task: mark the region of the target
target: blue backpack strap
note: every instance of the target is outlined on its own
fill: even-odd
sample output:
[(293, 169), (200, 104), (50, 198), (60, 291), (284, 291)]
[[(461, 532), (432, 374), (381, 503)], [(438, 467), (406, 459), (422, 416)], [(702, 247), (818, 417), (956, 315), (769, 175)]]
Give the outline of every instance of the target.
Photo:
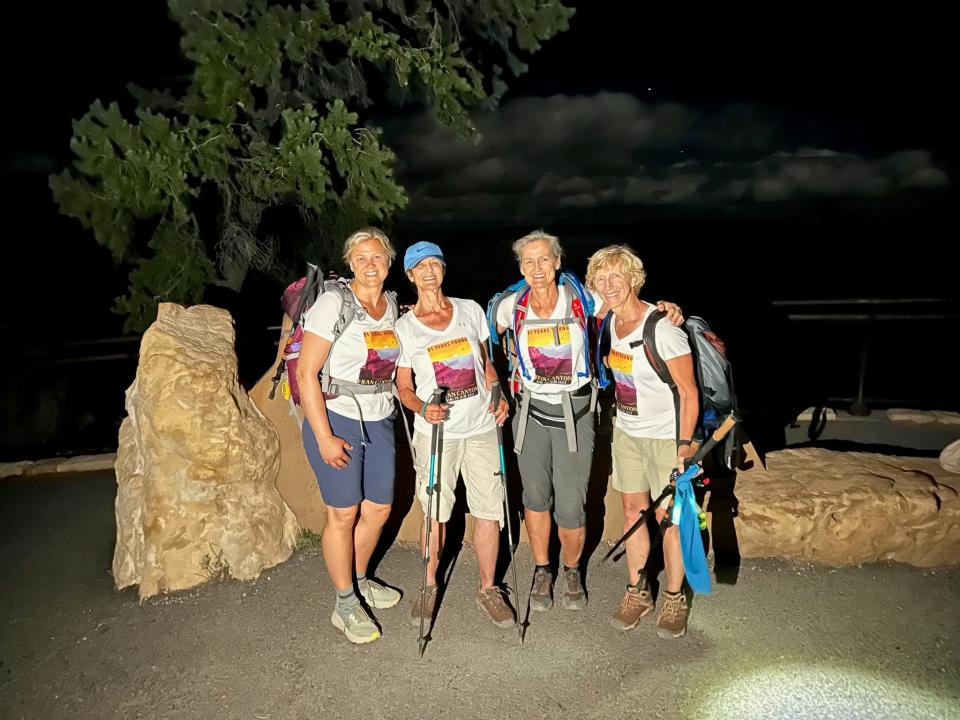
[(604, 340), (610, 332), (610, 323), (613, 316), (613, 311), (609, 310), (600, 322), (597, 333), (595, 349), (595, 360), (596, 376), (599, 388), (602, 389), (606, 388), (611, 382), (606, 371), (606, 367), (603, 362), (603, 350)]
[[(516, 298), (511, 325), (507, 332), (512, 334), (517, 364), (522, 375), (527, 380), (532, 379), (526, 368), (519, 346), (519, 337), (525, 322), (526, 315), (528, 311), (527, 304), (529, 300), (530, 289), (524, 281), (522, 285), (516, 292)], [(522, 318), (520, 315), (522, 310)]]
[[(502, 302), (512, 294), (518, 293), (527, 287), (526, 281), (522, 279), (512, 284), (502, 291), (495, 294), (487, 304), (486, 318), (488, 326), (488, 353), (491, 363), (493, 358), (493, 346), (501, 344), (498, 330), (497, 313)], [(513, 371), (513, 361), (507, 352), (510, 370)], [(512, 332), (512, 324), (505, 329), (508, 334)]]

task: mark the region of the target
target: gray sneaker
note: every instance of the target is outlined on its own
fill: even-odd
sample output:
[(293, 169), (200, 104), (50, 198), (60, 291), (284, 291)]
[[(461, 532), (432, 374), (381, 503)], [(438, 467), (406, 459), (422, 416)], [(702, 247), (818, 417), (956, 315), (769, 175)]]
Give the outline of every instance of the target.
[[(423, 615), (424, 619), (425, 627), (429, 627), (435, 611), (437, 596), (438, 586), (435, 584), (427, 586), (425, 593), (423, 593), (424, 607)], [(421, 615), (421, 592), (419, 588), (414, 597), (414, 601), (411, 605), (410, 616), (410, 621), (412, 625), (419, 626)]]
[(367, 578), (359, 583), (362, 594), (364, 598), (370, 607), (376, 609), (384, 609), (393, 607), (401, 600), (401, 593), (397, 590), (387, 586), (372, 578)]
[(553, 581), (550, 571), (544, 568), (536, 568), (529, 599), (530, 608), (534, 611), (542, 612), (549, 611), (553, 605), (552, 589), (553, 585)]
[(379, 638), (381, 634), (379, 629), (360, 604), (357, 604), (349, 613), (343, 614), (335, 608), (331, 617), (331, 622), (338, 630), (342, 631), (350, 642), (357, 644), (369, 643)]
[(563, 591), (561, 595), (561, 604), (564, 609), (571, 610), (580, 610), (586, 607), (587, 599), (585, 591), (582, 585), (580, 572), (578, 568), (571, 569), (562, 571), (563, 579)]

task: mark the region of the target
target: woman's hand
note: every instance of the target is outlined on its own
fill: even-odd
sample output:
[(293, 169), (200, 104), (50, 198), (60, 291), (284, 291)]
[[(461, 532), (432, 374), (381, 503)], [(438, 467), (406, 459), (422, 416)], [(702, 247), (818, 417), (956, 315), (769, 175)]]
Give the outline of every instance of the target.
[(499, 400), (498, 407), (494, 409), (492, 401), (488, 407), (488, 412), (489, 412), (495, 415), (495, 421), (498, 426), (502, 426), (506, 422), (509, 412), (509, 405), (503, 397), (501, 396)]
[(433, 424), (439, 424), (445, 420), (447, 412), (449, 406), (445, 403), (435, 404), (426, 403), (425, 410), (422, 409), (421, 414), (428, 423)]
[(675, 326), (681, 325), (685, 320), (680, 306), (674, 303), (666, 301), (658, 301), (656, 305), (658, 310), (666, 313), (666, 319)]
[(318, 438), (318, 444), (321, 456), (324, 462), (329, 466), (340, 469), (345, 468), (350, 461), (350, 456), (346, 453), (353, 450), (353, 446), (338, 436), (333, 435), (323, 438)]

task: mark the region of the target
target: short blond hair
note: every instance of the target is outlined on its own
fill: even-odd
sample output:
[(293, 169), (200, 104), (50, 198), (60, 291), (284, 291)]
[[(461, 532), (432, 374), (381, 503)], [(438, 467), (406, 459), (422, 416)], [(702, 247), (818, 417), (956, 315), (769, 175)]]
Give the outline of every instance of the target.
[(646, 274), (642, 261), (630, 247), (624, 244), (607, 246), (597, 251), (589, 258), (586, 276), (586, 285), (589, 289), (596, 290), (595, 284), (596, 274), (602, 270), (618, 269), (628, 277), (633, 294), (638, 294), (645, 282)]
[(540, 229), (531, 232), (515, 241), (512, 246), (513, 252), (518, 263), (521, 261), (521, 257), (522, 249), (528, 244), (539, 241), (544, 241), (548, 242), (551, 253), (558, 260), (562, 258), (563, 252), (557, 237)]
[(387, 264), (390, 266), (396, 257), (396, 251), (387, 235), (382, 231), (373, 227), (367, 227), (358, 230), (351, 234), (346, 240), (343, 247), (342, 256), (343, 261), (349, 266), (352, 253), (360, 243), (371, 239), (375, 239), (379, 241), (387, 255)]

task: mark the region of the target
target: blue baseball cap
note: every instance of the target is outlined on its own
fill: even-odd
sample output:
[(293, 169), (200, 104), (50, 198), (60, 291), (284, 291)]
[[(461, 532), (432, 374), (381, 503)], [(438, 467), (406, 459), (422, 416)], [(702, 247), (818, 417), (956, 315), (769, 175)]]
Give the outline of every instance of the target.
[(443, 254), (439, 246), (431, 242), (424, 241), (420, 241), (407, 248), (404, 255), (404, 268), (405, 272), (410, 270), (418, 264), (424, 259), (430, 257), (435, 257), (444, 262)]

